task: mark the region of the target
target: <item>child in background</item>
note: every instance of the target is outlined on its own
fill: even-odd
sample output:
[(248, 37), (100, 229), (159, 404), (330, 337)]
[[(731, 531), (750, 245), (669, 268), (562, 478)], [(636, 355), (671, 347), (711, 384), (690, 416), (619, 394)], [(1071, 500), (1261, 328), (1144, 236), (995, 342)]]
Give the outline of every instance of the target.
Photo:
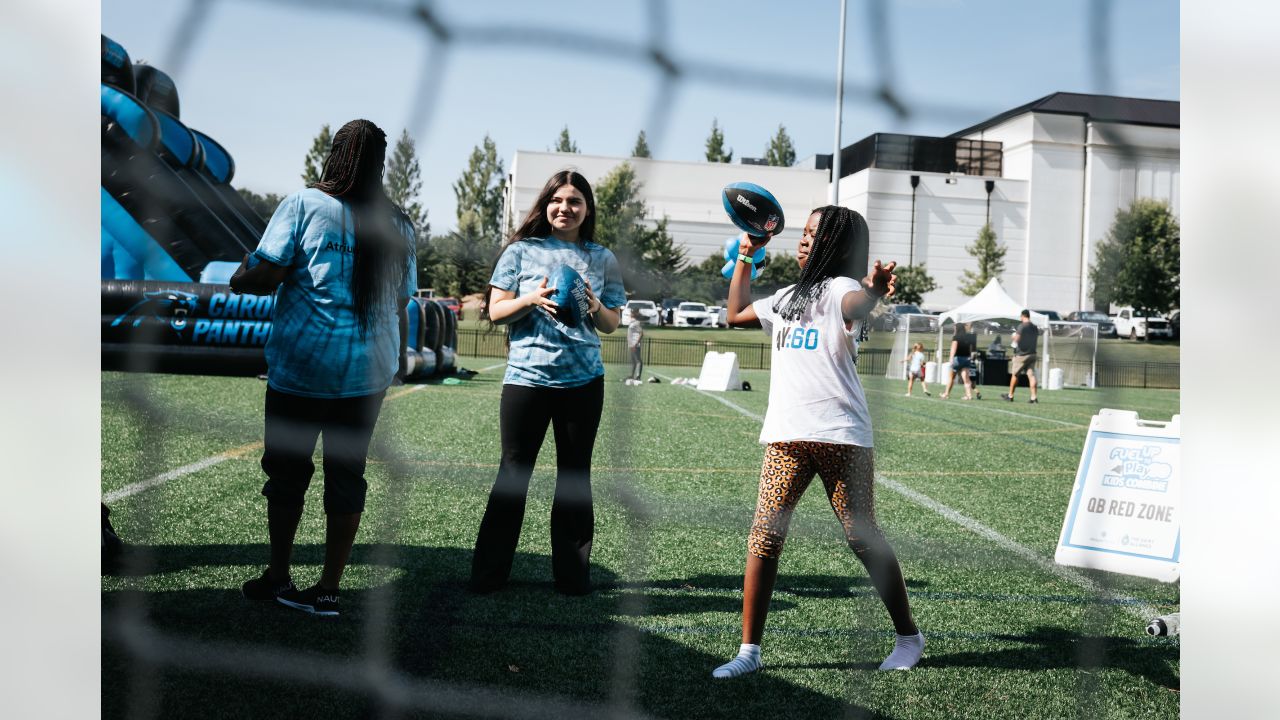
[(909, 397), (912, 395), (913, 383), (919, 377), (923, 391), (926, 396), (931, 396), (925, 378), (925, 365), (926, 359), (923, 344), (916, 342), (912, 348), (912, 353), (907, 360), (904, 360), (908, 365), (907, 391), (905, 396)]

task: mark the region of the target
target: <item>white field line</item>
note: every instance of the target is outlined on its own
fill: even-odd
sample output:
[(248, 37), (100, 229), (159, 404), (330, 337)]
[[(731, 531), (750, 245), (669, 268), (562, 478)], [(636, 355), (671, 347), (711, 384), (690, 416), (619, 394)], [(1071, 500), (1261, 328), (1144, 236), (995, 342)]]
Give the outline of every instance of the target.
[[(190, 464), (170, 470), (148, 479), (127, 485), (103, 495), (102, 503), (111, 503), (164, 484), (172, 480), (195, 473), (229, 460), (239, 458), (262, 447), (261, 440), (210, 456)], [(395, 393), (386, 398), (388, 402), (422, 389), (425, 385), (415, 385)]]
[(508, 363), (503, 362), (480, 369), (478, 372), (485, 372), (500, 368), (506, 365)]
[[(994, 405), (990, 405), (983, 401), (958, 401), (954, 405), (974, 410), (980, 410), (1010, 415), (1018, 417), (1059, 424), (1071, 427), (1088, 428), (1089, 424), (1072, 422), (1004, 409), (995, 405), (1008, 402), (997, 398), (993, 401)], [(878, 389), (863, 389), (868, 392), (897, 396), (901, 397), (900, 393)], [(942, 402), (951, 403), (950, 399)]]
[(211, 456), (190, 464), (182, 466), (145, 480), (130, 484), (104, 495), (102, 501), (109, 504), (122, 499), (164, 484), (171, 480), (195, 473), (234, 458), (238, 458), (255, 449), (261, 447), (261, 443), (256, 442), (241, 447)]
[[(991, 528), (926, 495), (881, 475), (876, 475), (876, 481), (910, 501), (934, 512), (1006, 550), (1030, 562), (1041, 569), (1097, 595), (1119, 602), (1133, 616), (1144, 623), (1159, 615), (1158, 611), (1132, 599), (1114, 595), (1090, 578), (1070, 568), (1062, 566)], [(757, 420), (764, 420), (760, 416), (716, 394), (705, 391), (698, 391), (738, 411), (745, 416)], [(684, 386), (696, 391), (695, 386)]]

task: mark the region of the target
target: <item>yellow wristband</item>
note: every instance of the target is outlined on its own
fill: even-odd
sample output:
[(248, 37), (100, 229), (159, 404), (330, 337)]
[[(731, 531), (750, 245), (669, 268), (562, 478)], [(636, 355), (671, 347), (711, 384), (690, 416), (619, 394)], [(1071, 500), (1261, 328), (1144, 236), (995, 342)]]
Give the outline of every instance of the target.
[(754, 264), (753, 258), (749, 255), (739, 255), (738, 260), (746, 264), (750, 265)]

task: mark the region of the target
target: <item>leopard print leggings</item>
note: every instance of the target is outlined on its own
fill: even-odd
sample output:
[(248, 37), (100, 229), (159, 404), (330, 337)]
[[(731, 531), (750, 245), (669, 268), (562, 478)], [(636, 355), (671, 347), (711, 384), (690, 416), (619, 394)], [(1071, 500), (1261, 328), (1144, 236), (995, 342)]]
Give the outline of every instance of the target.
[(778, 558), (782, 550), (791, 516), (800, 498), (816, 473), (821, 478), (831, 505), (841, 525), (850, 548), (861, 556), (870, 544), (883, 539), (874, 515), (874, 454), (872, 448), (810, 441), (773, 442), (767, 445), (760, 478), (758, 503), (748, 541), (749, 553), (762, 558)]

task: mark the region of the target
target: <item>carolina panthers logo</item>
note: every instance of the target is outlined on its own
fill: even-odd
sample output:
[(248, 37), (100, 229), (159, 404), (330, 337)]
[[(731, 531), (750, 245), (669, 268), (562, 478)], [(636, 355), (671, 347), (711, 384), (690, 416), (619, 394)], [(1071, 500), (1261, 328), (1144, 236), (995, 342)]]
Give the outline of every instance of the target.
[(111, 327), (117, 327), (133, 319), (129, 324), (135, 328), (139, 327), (146, 318), (151, 317), (161, 321), (166, 321), (179, 336), (188, 325), (188, 316), (195, 312), (199, 296), (194, 294), (172, 290), (145, 292), (142, 299), (119, 316), (111, 323)]

